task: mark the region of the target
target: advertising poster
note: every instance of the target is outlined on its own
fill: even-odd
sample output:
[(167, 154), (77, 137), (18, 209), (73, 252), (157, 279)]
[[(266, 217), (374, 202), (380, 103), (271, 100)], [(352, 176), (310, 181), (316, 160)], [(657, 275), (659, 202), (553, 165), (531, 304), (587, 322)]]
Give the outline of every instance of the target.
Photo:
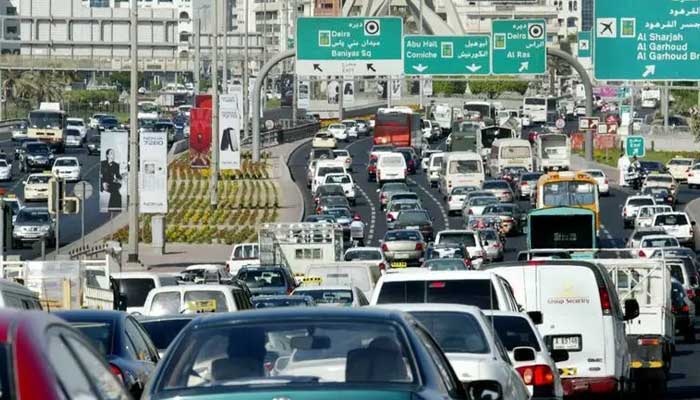
[(387, 99), (388, 89), (388, 82), (384, 80), (377, 82), (377, 98), (381, 100), (383, 100)]
[(210, 155), (212, 120), (212, 110), (205, 108), (192, 108), (190, 112), (190, 131), (189, 142), (190, 140), (189, 155), (191, 168), (208, 168), (210, 165)]
[(392, 79), (391, 82), (391, 90), (390, 94), (392, 100), (397, 100), (401, 99), (402, 85), (402, 79)]
[(141, 132), (139, 140), (140, 144), (139, 158), (140, 162), (139, 181), (139, 209), (140, 213), (149, 214), (166, 214), (168, 210), (167, 195), (167, 132)]
[(355, 86), (353, 80), (345, 80), (343, 83), (343, 102), (344, 106), (352, 106), (355, 102)]
[(327, 89), (327, 98), (328, 104), (339, 104), (340, 85), (338, 81), (332, 80), (328, 82)]
[(106, 134), (101, 135), (99, 200), (100, 212), (105, 213), (115, 211), (127, 210), (128, 162), (128, 131), (113, 131)]
[(299, 80), (298, 83), (298, 95), (297, 104), (298, 108), (303, 109), (310, 109), (310, 81), (303, 81)]
[(243, 99), (239, 92), (234, 94), (222, 95), (219, 97), (220, 101), (219, 118), (219, 170), (227, 170), (240, 169), (241, 162), (240, 139), (242, 108)]
[(432, 96), (433, 94), (433, 82), (431, 77), (424, 77), (423, 80), (423, 92), (424, 96)]

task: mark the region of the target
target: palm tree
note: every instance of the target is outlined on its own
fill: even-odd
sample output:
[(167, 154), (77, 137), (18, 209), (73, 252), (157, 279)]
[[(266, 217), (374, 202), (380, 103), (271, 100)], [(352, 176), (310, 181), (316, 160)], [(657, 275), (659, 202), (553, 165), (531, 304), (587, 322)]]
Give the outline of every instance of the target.
[(67, 78), (54, 71), (27, 71), (20, 73), (16, 71), (11, 71), (3, 83), (3, 85), (14, 100), (19, 101), (23, 100), (33, 104), (35, 104), (46, 101), (62, 101), (64, 89), (67, 82)]

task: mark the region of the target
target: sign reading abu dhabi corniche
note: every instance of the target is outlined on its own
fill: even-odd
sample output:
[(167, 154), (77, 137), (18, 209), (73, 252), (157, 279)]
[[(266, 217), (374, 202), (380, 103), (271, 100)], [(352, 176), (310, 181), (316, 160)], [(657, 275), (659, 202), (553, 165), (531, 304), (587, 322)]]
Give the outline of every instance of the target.
[(545, 21), (540, 19), (526, 20), (493, 20), (492, 25), (492, 74), (522, 75), (544, 74), (546, 70), (546, 28)]
[(490, 37), (486, 35), (452, 36), (442, 36), (406, 35), (404, 39), (404, 74), (409, 75), (486, 75), (490, 74)]
[(700, 1), (694, 0), (595, 0), (595, 18), (594, 73), (596, 80), (700, 80)]
[(374, 18), (352, 17), (298, 17), (297, 30), (297, 40), (299, 44), (296, 49), (296, 74), (306, 76), (358, 76), (399, 75), (403, 73), (402, 49), (401, 45), (403, 24), (402, 19), (398, 17), (380, 17)]

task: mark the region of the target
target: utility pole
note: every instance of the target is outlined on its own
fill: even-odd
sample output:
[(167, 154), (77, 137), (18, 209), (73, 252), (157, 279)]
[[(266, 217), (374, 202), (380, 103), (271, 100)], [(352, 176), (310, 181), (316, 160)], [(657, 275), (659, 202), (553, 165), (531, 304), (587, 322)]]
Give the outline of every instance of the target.
[[(299, 84), (299, 80), (298, 76), (294, 75), (294, 79), (292, 113), (292, 126), (296, 126), (297, 122), (298, 93)], [(297, 14), (297, 10), (298, 6), (296, 0), (293, 0), (293, 7), (292, 14), (293, 28), (295, 31), (292, 36), (294, 39), (294, 47), (298, 46), (296, 35)]]
[(213, 41), (212, 47), (212, 86), (213, 90), (212, 95), (212, 139), (211, 143), (210, 178), (210, 205), (215, 208), (218, 203), (218, 176), (219, 168), (218, 164), (219, 152), (219, 121), (218, 117), (219, 109), (218, 86), (218, 38), (219, 34), (218, 19), (218, 8), (219, 0), (214, 0), (212, 37)]
[(338, 100), (339, 110), (339, 119), (341, 122), (344, 118), (344, 112), (343, 108), (344, 98), (344, 86), (345, 84), (343, 79), (341, 79), (337, 82), (339, 82), (339, 96)]
[(127, 262), (138, 262), (138, 254), (139, 212), (138, 208), (139, 202), (138, 194), (139, 142), (137, 111), (138, 69), (137, 56), (138, 58), (138, 52), (137, 48), (138, 44), (138, 7), (137, 0), (131, 0), (131, 30), (130, 34), (131, 44), (130, 96), (130, 121), (129, 144), (128, 197), (128, 217), (129, 225), (127, 255)]
[(200, 89), (200, 82), (201, 60), (201, 21), (198, 13), (197, 17), (194, 20), (195, 46), (194, 69), (193, 68), (194, 88), (195, 86), (194, 92), (195, 94), (199, 93)]
[[(423, 78), (424, 78), (421, 74), (419, 77), (419, 99), (420, 109), (423, 110), (424, 85)], [(424, 33), (423, 22), (423, 6), (424, 0), (420, 0), (419, 11), (419, 32), (421, 35)]]
[(668, 133), (669, 123), (669, 95), (668, 82), (664, 82), (662, 101), (663, 125), (664, 129), (663, 133), (666, 134)]
[[(250, 116), (249, 104), (249, 97), (250, 93), (249, 86), (249, 76), (248, 72), (249, 62), (248, 55), (249, 57), (249, 33), (248, 35), (249, 27), (248, 28), (249, 21), (249, 0), (245, 0), (244, 9), (244, 23), (245, 27), (244, 34), (244, 58), (242, 71), (243, 81), (242, 88), (243, 108), (242, 106), (243, 114), (243, 137), (248, 137), (248, 124)], [(264, 49), (264, 42), (263, 47)]]
[(224, 12), (223, 35), (224, 39), (223, 48), (223, 67), (222, 90), (223, 93), (228, 93), (228, 44), (229, 22), (229, 0), (223, 0), (224, 8)]

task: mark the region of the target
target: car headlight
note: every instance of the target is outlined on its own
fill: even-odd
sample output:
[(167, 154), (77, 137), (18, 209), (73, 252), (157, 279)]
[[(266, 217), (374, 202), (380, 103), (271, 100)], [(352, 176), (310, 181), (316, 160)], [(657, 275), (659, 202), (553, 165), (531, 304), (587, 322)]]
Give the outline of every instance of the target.
[(39, 227), (39, 231), (43, 233), (45, 233), (49, 231), (50, 227), (51, 226), (46, 225), (44, 226)]

